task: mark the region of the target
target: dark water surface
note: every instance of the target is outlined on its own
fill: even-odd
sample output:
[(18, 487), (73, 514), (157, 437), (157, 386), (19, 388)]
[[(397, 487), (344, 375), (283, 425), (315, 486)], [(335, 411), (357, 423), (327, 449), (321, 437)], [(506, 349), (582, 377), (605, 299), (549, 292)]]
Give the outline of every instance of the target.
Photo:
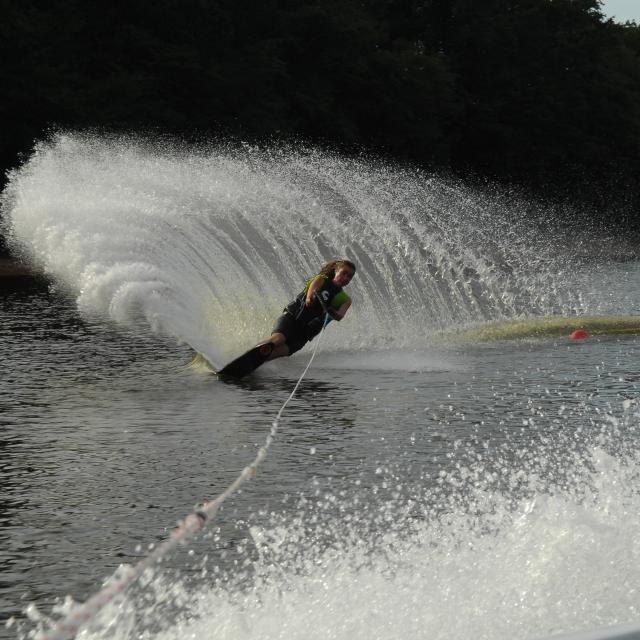
[[(116, 621), (110, 637), (401, 637), (536, 637), (553, 632), (637, 619), (638, 615), (638, 523), (637, 466), (639, 346), (635, 336), (609, 336), (582, 342), (542, 339), (391, 352), (320, 352), (282, 420), (278, 437), (256, 478), (224, 507), (208, 534), (171, 556), (153, 586), (138, 586), (109, 616)], [(45, 614), (66, 594), (86, 600), (121, 563), (134, 563), (197, 503), (220, 493), (254, 456), (312, 352), (266, 366), (255, 376), (233, 385), (186, 368), (191, 350), (150, 334), (80, 317), (72, 299), (41, 286), (5, 288), (0, 307), (0, 344), (3, 374), (0, 386), (1, 506), (1, 618), (17, 617), (22, 631), (2, 629), (7, 638), (24, 632), (23, 609), (32, 602)]]

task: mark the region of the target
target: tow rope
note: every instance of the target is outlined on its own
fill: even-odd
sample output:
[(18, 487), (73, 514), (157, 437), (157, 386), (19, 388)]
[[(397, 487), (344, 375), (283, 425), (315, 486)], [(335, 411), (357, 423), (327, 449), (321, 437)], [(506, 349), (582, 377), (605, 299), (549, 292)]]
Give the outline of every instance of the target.
[(258, 467), (266, 457), (269, 448), (277, 435), (280, 421), (285, 408), (294, 396), (313, 362), (325, 328), (330, 316), (325, 315), (323, 325), (310, 358), (304, 370), (298, 379), (291, 393), (277, 412), (263, 446), (259, 449), (255, 458), (222, 493), (213, 499), (201, 503), (172, 530), (169, 537), (154, 548), (150, 554), (134, 565), (122, 565), (103, 588), (83, 603), (75, 605), (68, 615), (52, 625), (50, 629), (38, 631), (35, 635), (36, 640), (71, 640), (76, 636), (80, 628), (88, 623), (116, 596), (121, 593), (129, 586), (147, 569), (151, 567), (180, 543), (191, 539), (204, 527), (207, 522), (212, 520), (225, 500), (231, 496), (244, 484), (256, 475)]

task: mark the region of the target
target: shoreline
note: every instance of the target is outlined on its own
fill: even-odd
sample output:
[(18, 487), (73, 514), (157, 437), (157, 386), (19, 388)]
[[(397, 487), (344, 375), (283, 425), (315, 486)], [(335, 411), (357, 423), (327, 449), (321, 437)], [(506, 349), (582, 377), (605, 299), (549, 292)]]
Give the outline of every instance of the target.
[(18, 278), (26, 277), (35, 278), (43, 275), (42, 273), (31, 266), (20, 262), (9, 257), (0, 257), (0, 278)]

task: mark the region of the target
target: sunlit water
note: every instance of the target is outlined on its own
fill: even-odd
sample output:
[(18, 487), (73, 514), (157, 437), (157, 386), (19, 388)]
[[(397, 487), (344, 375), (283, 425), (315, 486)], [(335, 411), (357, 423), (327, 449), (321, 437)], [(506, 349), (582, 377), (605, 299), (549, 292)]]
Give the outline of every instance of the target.
[(134, 563), (198, 502), (219, 494), (254, 456), (311, 354), (309, 347), (293, 358), (268, 364), (254, 376), (234, 385), (186, 367), (194, 347), (217, 365), (263, 335), (277, 312), (324, 256), (348, 254), (361, 267), (350, 289), (355, 304), (342, 324), (329, 327), (303, 385), (285, 413), (278, 436), (256, 478), (228, 502), (207, 531), (105, 609), (84, 638), (538, 638), (554, 632), (638, 620), (640, 605), (638, 459), (640, 363), (636, 337), (611, 335), (582, 342), (545, 338), (481, 344), (435, 340), (442, 332), (479, 322), (542, 314), (640, 314), (640, 265), (581, 261), (559, 241), (527, 228), (519, 203), (475, 194), (421, 175), (305, 152), (179, 153), (127, 142), (63, 137), (42, 148), (12, 180), (3, 202), (16, 245), (55, 278), (55, 286), (7, 287), (0, 305), (2, 460), (2, 616), (18, 618), (4, 635), (25, 635), (38, 624), (23, 617), (47, 616), (66, 594), (83, 601), (122, 563)]

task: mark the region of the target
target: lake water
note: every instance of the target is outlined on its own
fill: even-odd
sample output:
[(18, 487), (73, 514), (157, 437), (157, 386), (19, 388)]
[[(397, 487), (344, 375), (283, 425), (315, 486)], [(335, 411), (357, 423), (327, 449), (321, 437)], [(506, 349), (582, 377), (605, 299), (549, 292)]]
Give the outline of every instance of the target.
[[(362, 165), (344, 168), (335, 158), (306, 158), (314, 174), (303, 183), (291, 179), (297, 156), (238, 160), (228, 155), (182, 155), (111, 141), (64, 138), (47, 145), (12, 179), (4, 205), (17, 245), (53, 277), (47, 282), (5, 283), (0, 307), (2, 488), (0, 615), (15, 620), (1, 632), (10, 639), (36, 630), (38, 616), (59, 616), (67, 594), (83, 602), (122, 564), (137, 562), (198, 504), (221, 493), (254, 457), (313, 352), (310, 346), (292, 358), (270, 363), (248, 379), (232, 384), (187, 366), (195, 348), (217, 365), (261, 337), (280, 308), (322, 255), (357, 254), (361, 268), (350, 290), (355, 302), (345, 321), (328, 327), (301, 387), (284, 412), (276, 438), (255, 478), (227, 502), (207, 529), (106, 606), (82, 638), (540, 638), (552, 633), (638, 620), (640, 613), (638, 456), (640, 348), (636, 334), (615, 334), (615, 319), (607, 332), (583, 341), (545, 335), (481, 343), (448, 332), (483, 323), (498, 327), (507, 319), (546, 315), (640, 315), (640, 265), (579, 257), (544, 238), (521, 245), (481, 227), (477, 215), (503, 225), (501, 202), (480, 200), (441, 185), (419, 186), (425, 180)], [(294, 259), (278, 213), (262, 211), (267, 194), (283, 207), (322, 206), (320, 230), (311, 228), (311, 217), (296, 220), (304, 235)], [(401, 193), (407, 208), (389, 229), (382, 214)], [(350, 234), (350, 246), (330, 242), (339, 233)]]

